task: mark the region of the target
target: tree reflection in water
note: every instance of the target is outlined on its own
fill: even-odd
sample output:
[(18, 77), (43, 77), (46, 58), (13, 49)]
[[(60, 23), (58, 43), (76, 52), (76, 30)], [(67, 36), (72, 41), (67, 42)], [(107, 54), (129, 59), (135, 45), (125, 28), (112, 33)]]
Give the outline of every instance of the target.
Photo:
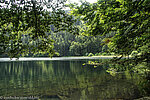
[(0, 62), (0, 96), (37, 96), (41, 98), (57, 99), (86, 100), (112, 99), (132, 99), (142, 97), (141, 91), (145, 91), (144, 88), (146, 88), (150, 85), (143, 84), (141, 83), (147, 81), (139, 75), (135, 73), (130, 73), (126, 71), (122, 73), (118, 73), (113, 76), (106, 72), (107, 67), (108, 68), (109, 64), (105, 64), (95, 68), (90, 65), (82, 66), (82, 64), (88, 62), (88, 60), (70, 60), (66, 61), (28, 61), (4, 62)]

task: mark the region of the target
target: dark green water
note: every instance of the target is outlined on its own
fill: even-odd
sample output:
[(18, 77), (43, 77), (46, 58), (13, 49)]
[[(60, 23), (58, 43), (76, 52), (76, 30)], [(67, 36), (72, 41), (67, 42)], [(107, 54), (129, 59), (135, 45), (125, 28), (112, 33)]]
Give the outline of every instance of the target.
[(141, 97), (140, 93), (140, 89), (138, 85), (142, 79), (136, 74), (126, 72), (122, 73), (119, 73), (114, 76), (113, 76), (106, 72), (106, 68), (110, 65), (106, 64), (105, 65), (98, 67), (94, 68), (93, 66), (89, 65), (83, 66), (82, 64), (87, 62), (89, 60), (68, 60), (62, 61), (64, 60), (58, 61), (26, 61), (4, 62), (0, 62), (0, 99), (6, 97), (27, 97), (34, 96), (44, 100), (96, 100), (117, 99), (133, 99)]

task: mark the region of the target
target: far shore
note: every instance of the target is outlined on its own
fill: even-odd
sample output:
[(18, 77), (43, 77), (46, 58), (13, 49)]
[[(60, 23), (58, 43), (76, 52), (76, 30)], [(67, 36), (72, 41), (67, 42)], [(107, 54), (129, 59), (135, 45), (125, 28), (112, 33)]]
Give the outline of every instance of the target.
[[(53, 58), (47, 57), (27, 57), (13, 58), (0, 58), (0, 62), (9, 61), (42, 61), (57, 60), (74, 60), (89, 59), (113, 59), (114, 57), (118, 57), (118, 58), (121, 56), (89, 56), (91, 57), (85, 56), (73, 56), (71, 57), (51, 57)], [(126, 58), (128, 57), (124, 57), (122, 58)]]
[[(121, 55), (119, 56), (109, 55), (111, 56), (90, 56), (93, 57), (121, 57)], [(122, 57), (124, 58), (128, 58), (129, 57), (129, 58), (133, 56), (124, 56)]]

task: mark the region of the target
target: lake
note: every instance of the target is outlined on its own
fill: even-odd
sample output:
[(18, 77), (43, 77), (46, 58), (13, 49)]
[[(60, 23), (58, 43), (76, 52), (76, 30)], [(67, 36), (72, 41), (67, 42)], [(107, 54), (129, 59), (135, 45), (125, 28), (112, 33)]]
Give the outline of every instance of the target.
[(100, 59), (98, 58), (94, 58), (90, 59), (86, 58), (82, 59), (62, 59), (64, 58), (59, 59), (55, 59), (49, 60), (49, 58), (45, 60), (40, 59), (40, 60), (35, 59), (33, 60), (26, 60), (14, 61), (16, 60), (11, 61), (7, 59), (1, 60), (0, 65), (0, 99), (14, 98), (17, 99), (19, 98), (30, 99), (51, 100), (95, 100), (118, 99), (135, 99), (141, 97), (140, 90), (140, 86), (139, 88), (138, 84), (141, 80), (141, 77), (138, 75), (134, 73), (129, 73), (128, 71), (111, 75), (110, 73), (106, 72), (106, 70), (109, 66), (109, 64), (105, 64), (97, 67), (93, 67), (92, 65), (82, 65), (90, 60), (94, 61), (98, 61)]

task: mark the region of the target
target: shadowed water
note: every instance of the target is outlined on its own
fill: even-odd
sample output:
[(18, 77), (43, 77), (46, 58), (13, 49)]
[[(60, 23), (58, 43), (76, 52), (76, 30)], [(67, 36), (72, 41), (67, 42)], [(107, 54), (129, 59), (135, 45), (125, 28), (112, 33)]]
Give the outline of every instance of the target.
[(138, 75), (131, 73), (126, 72), (122, 73), (119, 73), (114, 76), (113, 76), (106, 72), (106, 68), (110, 65), (106, 64), (96, 68), (90, 65), (83, 66), (83, 63), (87, 63), (88, 59), (84, 60), (84, 59), (77, 60), (73, 59), (75, 60), (62, 60), (40, 61), (26, 61), (4, 62), (0, 62), (0, 97), (8, 97), (10, 96), (15, 97), (13, 96), (20, 97), (27, 97), (34, 96), (44, 100), (95, 100), (116, 99), (132, 99), (139, 98), (140, 94), (139, 89), (137, 85), (141, 80), (141, 79)]

